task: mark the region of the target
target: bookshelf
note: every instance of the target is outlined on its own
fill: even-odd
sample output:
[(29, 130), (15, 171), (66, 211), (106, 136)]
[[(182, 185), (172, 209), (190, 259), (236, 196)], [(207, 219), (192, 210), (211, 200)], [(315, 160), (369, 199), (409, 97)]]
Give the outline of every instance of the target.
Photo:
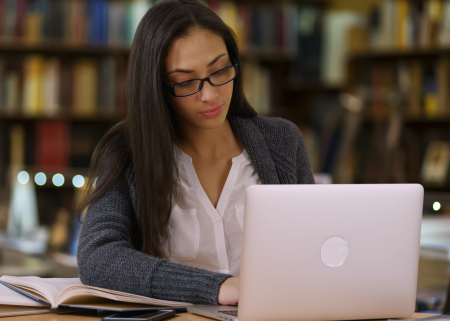
[(110, 123), (115, 124), (123, 118), (119, 116), (101, 116), (93, 117), (73, 116), (69, 115), (51, 116), (26, 116), (18, 114), (14, 115), (3, 113), (0, 116), (0, 120), (7, 123), (16, 123), (20, 122), (25, 123), (29, 123), (41, 120), (45, 120), (52, 121), (50, 120), (59, 121), (65, 121), (73, 123), (100, 123), (98, 124), (106, 123)]
[[(427, 191), (450, 193), (449, 161), (445, 146), (450, 146), (450, 107), (446, 92), (450, 89), (450, 68), (445, 67), (450, 58), (450, 50), (444, 48), (440, 49), (392, 50), (381, 52), (363, 52), (353, 53), (348, 60), (348, 82), (345, 87), (345, 91), (355, 96), (364, 106), (357, 116), (347, 114), (343, 117), (358, 117), (357, 125), (358, 131), (354, 134), (352, 152), (346, 156), (352, 158), (354, 164), (352, 180), (357, 183), (422, 183)], [(376, 154), (385, 156), (371, 161), (369, 155), (373, 155), (373, 150), (365, 146), (371, 146), (377, 150)], [(433, 178), (425, 178), (427, 169), (440, 174)], [(443, 143), (442, 150), (435, 149), (432, 143), (437, 141)], [(435, 153), (437, 159), (433, 161), (426, 156)], [(394, 171), (401, 174), (395, 177)]]
[(3, 40), (0, 44), (0, 51), (4, 55), (27, 54), (57, 55), (86, 56), (103, 56), (107, 55), (122, 56), (128, 56), (130, 51), (129, 46), (121, 45), (123, 46), (115, 45), (116, 46), (108, 45), (73, 45), (64, 43), (60, 41), (46, 41), (42, 43), (35, 44), (17, 43), (9, 43)]
[[(348, 182), (363, 183), (422, 183), (426, 191), (425, 204), (433, 199), (443, 204), (439, 212), (450, 213), (448, 198), (450, 194), (450, 101), (448, 95), (450, 83), (450, 19), (450, 2), (433, 0), (423, 1), (393, 0), (383, 0), (371, 12), (380, 18), (375, 23), (356, 27), (349, 31), (349, 45), (351, 52), (347, 58), (347, 82), (344, 88), (361, 106), (360, 110), (351, 112), (347, 109), (343, 113), (343, 122), (353, 121), (354, 132), (344, 129), (341, 133), (348, 141), (340, 146), (347, 152), (334, 168), (346, 167), (342, 163), (350, 163), (346, 170), (350, 173), (346, 178)], [(434, 212), (429, 205), (428, 213)]]
[[(15, 181), (18, 170), (26, 171), (35, 190), (40, 224), (50, 229), (61, 209), (65, 209), (72, 213), (81, 190), (72, 186), (71, 178), (76, 175), (87, 176), (89, 161), (96, 144), (106, 131), (127, 115), (124, 91), (127, 63), (134, 32), (142, 16), (156, 1), (138, 0), (0, 0), (0, 215), (6, 216), (12, 192), (11, 181)], [(320, 80), (320, 52), (321, 16), (329, 0), (291, 0), (280, 2), (273, 0), (239, 0), (231, 1), (209, 0), (204, 2), (235, 30), (241, 50), (245, 92), (259, 114), (285, 117), (297, 123), (309, 124), (311, 114), (308, 107), (315, 96), (324, 93), (336, 93), (342, 88), (323, 85)], [(58, 172), (65, 176), (65, 183), (60, 188), (51, 183), (51, 177)], [(34, 175), (40, 172), (45, 173), (48, 179), (42, 187), (34, 183)], [(311, 22), (307, 27), (299, 27), (300, 16)], [(301, 43), (312, 51), (298, 50)], [(78, 97), (85, 99), (77, 102)], [(51, 146), (60, 146), (56, 150)]]

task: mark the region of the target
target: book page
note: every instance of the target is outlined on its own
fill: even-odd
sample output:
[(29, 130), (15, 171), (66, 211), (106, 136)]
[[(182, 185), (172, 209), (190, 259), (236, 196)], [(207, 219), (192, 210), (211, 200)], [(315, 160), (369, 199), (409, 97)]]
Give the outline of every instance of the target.
[(46, 286), (46, 288), (50, 288), (54, 290), (55, 296), (56, 297), (60, 291), (62, 291), (65, 287), (70, 286), (76, 284), (82, 284), (79, 278), (37, 278), (37, 280), (36, 281)]
[(45, 305), (40, 303), (25, 296), (1, 284), (0, 285), (0, 304), (3, 305), (13, 305), (28, 306), (45, 307)]
[(55, 302), (58, 295), (64, 288), (73, 285), (80, 285), (81, 281), (77, 278), (50, 278), (28, 277), (1, 276), (0, 281), (4, 282), (12, 286), (15, 286), (20, 288), (25, 287), (32, 289), (39, 293), (52, 304), (52, 308), (56, 308), (57, 306), (56, 302)]
[(74, 285), (70, 287), (66, 287), (63, 291), (60, 292), (56, 302), (61, 305), (81, 305), (84, 303), (93, 303), (102, 302), (101, 298), (111, 301), (115, 301), (149, 305), (157, 306), (176, 307), (183, 307), (192, 305), (192, 303), (171, 301), (158, 299), (117, 291), (80, 284), (81, 285)]
[(53, 308), (57, 308), (56, 298), (57, 298), (59, 293), (65, 288), (75, 284), (82, 284), (79, 278), (46, 278), (32, 277), (34, 281), (44, 286), (47, 290), (51, 292), (51, 296), (55, 299), (51, 301), (52, 307)]

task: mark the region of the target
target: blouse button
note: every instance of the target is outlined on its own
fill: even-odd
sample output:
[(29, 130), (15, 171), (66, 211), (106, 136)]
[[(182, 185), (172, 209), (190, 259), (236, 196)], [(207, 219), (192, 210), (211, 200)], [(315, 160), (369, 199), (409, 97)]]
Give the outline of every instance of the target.
[(217, 226), (221, 224), (221, 220), (214, 220), (213, 223), (216, 227)]

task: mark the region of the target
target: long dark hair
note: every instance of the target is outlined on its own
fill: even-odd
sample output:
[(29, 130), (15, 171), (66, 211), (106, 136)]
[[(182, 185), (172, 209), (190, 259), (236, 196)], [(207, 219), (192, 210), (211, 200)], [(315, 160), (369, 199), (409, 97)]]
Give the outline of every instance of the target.
[[(237, 73), (233, 86), (233, 93), (227, 117), (234, 116), (251, 117), (257, 114), (246, 99), (243, 90), (240, 58), (234, 32), (211, 10), (196, 0), (164, 0), (152, 7), (143, 17), (136, 31), (130, 52), (126, 89), (128, 109), (126, 118), (111, 129), (100, 141), (92, 157), (89, 178), (85, 195), (78, 208), (79, 215), (90, 205), (100, 198), (108, 189), (122, 180), (126, 180), (125, 171), (132, 162), (134, 171), (136, 195), (135, 207), (140, 230), (142, 235), (142, 252), (157, 257), (167, 257), (163, 247), (168, 238), (168, 223), (178, 187), (178, 179), (173, 148), (176, 138), (177, 130), (173, 111), (163, 93), (162, 81), (164, 69), (163, 62), (168, 52), (170, 44), (176, 39), (187, 36), (194, 27), (209, 30), (222, 38), (226, 45), (231, 62), (237, 64)], [(95, 181), (95, 188), (91, 187)]]

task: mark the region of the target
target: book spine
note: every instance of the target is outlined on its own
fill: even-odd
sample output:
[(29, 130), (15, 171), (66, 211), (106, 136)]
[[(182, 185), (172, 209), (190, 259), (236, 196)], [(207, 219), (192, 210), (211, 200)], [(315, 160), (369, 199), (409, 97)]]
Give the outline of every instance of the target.
[(17, 17), (16, 22), (15, 35), (16, 39), (21, 39), (24, 37), (25, 33), (26, 22), (27, 4), (27, 0), (18, 0), (17, 3)]
[(6, 0), (6, 11), (4, 23), (4, 31), (3, 35), (7, 40), (11, 40), (14, 39), (15, 33), (16, 22), (17, 14), (17, 4), (16, 0)]
[(0, 40), (3, 36), (4, 37), (4, 28), (6, 17), (6, 0), (0, 0)]
[(70, 127), (68, 123), (60, 121), (41, 121), (37, 124), (36, 135), (36, 155), (35, 164), (42, 168), (67, 168), (69, 165), (70, 145)]

